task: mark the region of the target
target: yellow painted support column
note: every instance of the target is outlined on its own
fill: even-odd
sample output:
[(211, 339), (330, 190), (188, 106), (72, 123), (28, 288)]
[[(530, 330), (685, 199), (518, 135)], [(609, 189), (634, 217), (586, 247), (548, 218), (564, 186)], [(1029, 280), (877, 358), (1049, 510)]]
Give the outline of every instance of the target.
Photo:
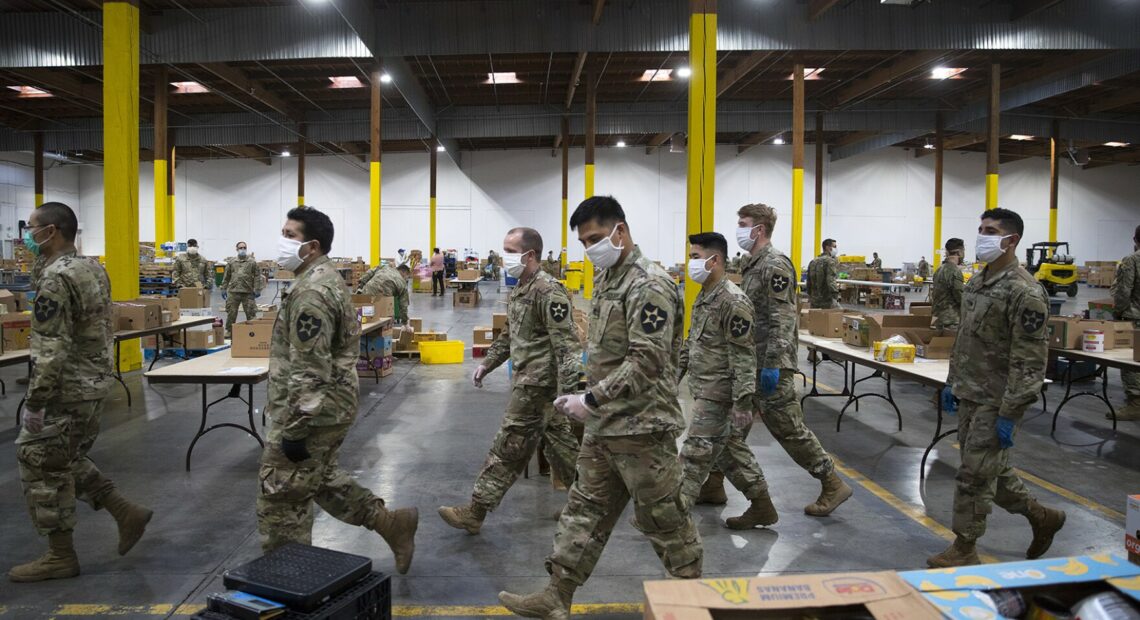
[(997, 63), (991, 63), (990, 70), (990, 87), (988, 115), (987, 158), (987, 164), (985, 184), (985, 206), (987, 210), (997, 208), (998, 204), (1000, 129), (1000, 88), (1001, 66)]
[(436, 196), (437, 182), (437, 142), (433, 139), (429, 145), (430, 155), (430, 174), (429, 183), (430, 187), (429, 208), (429, 227), (430, 235), (429, 252), (433, 251), (437, 244), (437, 200)]
[(299, 127), (301, 136), (298, 145), (298, 152), (297, 157), (298, 171), (297, 184), (298, 182), (297, 199), (297, 205), (301, 206), (305, 205), (305, 186), (306, 164), (306, 149), (305, 126), (302, 122)]
[(803, 217), (804, 138), (805, 124), (805, 102), (804, 65), (801, 59), (794, 61), (793, 78), (793, 127), (792, 214), (790, 258), (798, 279), (801, 274), (802, 265)]
[[(1059, 121), (1053, 121), (1050, 142), (1050, 177), (1049, 220), (1048, 241), (1057, 242), (1058, 208), (1059, 178), (1058, 161)], [(1052, 249), (1048, 254), (1052, 256)]]
[(165, 255), (161, 248), (162, 244), (173, 240), (166, 236), (168, 228), (167, 218), (168, 214), (167, 182), (168, 168), (167, 154), (168, 148), (168, 115), (167, 108), (169, 87), (165, 65), (160, 65), (156, 70), (153, 106), (154, 133), (153, 140), (153, 182), (155, 227), (153, 241), (154, 239), (156, 255)]
[(34, 207), (38, 208), (44, 203), (45, 191), (45, 182), (44, 149), (44, 137), (42, 132), (38, 131), (34, 135)]
[(176, 240), (175, 227), (175, 207), (176, 189), (175, 184), (176, 174), (176, 148), (171, 146), (168, 151), (167, 168), (166, 195), (165, 206), (167, 227), (165, 236), (168, 240), (172, 241)]
[(942, 115), (939, 111), (936, 118), (934, 201), (934, 237), (933, 242), (934, 248), (932, 257), (934, 269), (937, 269), (942, 261), (943, 242), (942, 231), (942, 210), (944, 158), (944, 132)]
[[(712, 231), (714, 216), (717, 75), (716, 71), (717, 51), (716, 47), (717, 17), (715, 0), (693, 0), (691, 4), (689, 65), (692, 73), (689, 80), (687, 122), (686, 233), (682, 263), (687, 263), (689, 250), (688, 235)], [(701, 287), (685, 272), (685, 333), (688, 334), (692, 309)]]
[(817, 112), (815, 122), (815, 203), (813, 247), (809, 255), (813, 255), (822, 250), (822, 216), (823, 194), (823, 161), (824, 149), (823, 112)]
[[(381, 88), (383, 72), (379, 64), (373, 66), (371, 78), (370, 127), (370, 198), (369, 202), (370, 224), (370, 266), (374, 267), (379, 265), (381, 256), (381, 199), (382, 177), (382, 136), (381, 132), (382, 114), (382, 97)], [(431, 248), (424, 251), (430, 257)]]
[(985, 185), (985, 206), (987, 210), (997, 208), (998, 204), (998, 196), (999, 174), (995, 173), (987, 173)]
[[(104, 219), (106, 264), (114, 300), (121, 301), (137, 298), (139, 291), (139, 228), (138, 224), (139, 150), (139, 10), (136, 2), (108, 1), (103, 3), (103, 61), (104, 195)], [(131, 341), (122, 347), (121, 365), (123, 369), (141, 368), (142, 359), (139, 341)]]
[[(586, 126), (585, 147), (585, 188), (584, 197), (588, 199), (595, 195), (594, 185), (595, 169), (595, 139), (596, 117), (596, 86), (594, 77), (592, 73), (588, 72), (584, 75), (587, 82)], [(593, 265), (588, 256), (584, 254), (583, 259), (583, 298), (590, 301), (593, 297), (594, 279), (594, 270)]]
[(569, 169), (569, 118), (563, 115), (561, 127), (561, 174), (562, 178), (561, 219), (561, 271), (564, 277), (569, 260), (568, 255), (569, 229), (568, 197), (569, 181), (568, 175)]

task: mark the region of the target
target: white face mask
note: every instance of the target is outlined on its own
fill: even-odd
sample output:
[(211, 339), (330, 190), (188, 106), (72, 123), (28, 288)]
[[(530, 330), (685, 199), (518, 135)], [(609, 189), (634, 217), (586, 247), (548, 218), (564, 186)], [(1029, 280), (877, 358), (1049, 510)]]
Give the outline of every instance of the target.
[(751, 237), (752, 231), (760, 225), (750, 227), (738, 227), (736, 230), (736, 239), (740, 248), (747, 252), (750, 251), (757, 241)]
[(197, 256), (198, 254), (198, 248), (196, 247), (189, 247), (187, 251), (187, 254), (191, 256)]
[(834, 258), (838, 257), (838, 250), (834, 247), (829, 253), (830, 256)]
[(688, 264), (688, 272), (691, 279), (699, 284), (703, 284), (707, 280), (711, 273), (707, 266), (708, 261), (714, 257), (710, 257), (706, 259), (695, 258), (690, 260)]
[(502, 261), (504, 269), (509, 276), (513, 278), (517, 278), (521, 276), (525, 270), (526, 266), (523, 261), (523, 257), (528, 253), (514, 253), (504, 252), (502, 256)]
[(618, 229), (616, 224), (609, 236), (584, 250), (590, 261), (599, 269), (604, 270), (609, 268), (616, 264), (620, 257), (624, 246), (617, 246), (612, 242), (612, 238)]
[(976, 256), (979, 261), (988, 263), (999, 259), (1005, 252), (1001, 246), (1003, 240), (1013, 235), (1007, 235), (1003, 236), (997, 235), (986, 235), (978, 234), (976, 244)]
[(276, 259), (277, 264), (284, 270), (289, 271), (296, 271), (301, 265), (303, 261), (299, 254), (300, 249), (304, 244), (303, 242), (282, 236), (279, 238), (278, 247), (278, 255)]
[(247, 250), (245, 249), (238, 249), (237, 252), (238, 257), (243, 258), (247, 257)]

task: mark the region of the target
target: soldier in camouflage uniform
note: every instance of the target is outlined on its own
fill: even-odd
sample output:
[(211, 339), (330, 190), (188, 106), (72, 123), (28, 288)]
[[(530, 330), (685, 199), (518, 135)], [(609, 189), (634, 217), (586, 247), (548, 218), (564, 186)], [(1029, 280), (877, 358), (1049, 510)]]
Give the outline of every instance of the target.
[(727, 243), (719, 233), (700, 233), (689, 237), (690, 251), (689, 276), (702, 286), (693, 307), (689, 335), (681, 352), (679, 376), (689, 373), (689, 387), (694, 400), (692, 422), (682, 449), (685, 477), (682, 488), (684, 508), (691, 507), (715, 463), (719, 463), (751, 502), (748, 519), (735, 518), (727, 520), (729, 528), (748, 523), (743, 529), (749, 529), (756, 524), (772, 526), (778, 519), (762, 472), (751, 450), (741, 455), (742, 461), (738, 463), (723, 451), (734, 427), (742, 428), (751, 424), (754, 410), (756, 360), (752, 345), (753, 307), (747, 296), (733, 283), (726, 279)]
[[(796, 463), (821, 482), (821, 493), (815, 502), (803, 509), (810, 516), (826, 516), (852, 495), (852, 489), (835, 474), (833, 460), (824, 450), (815, 435), (803, 422), (803, 415), (793, 382), (794, 373), (798, 365), (798, 317), (796, 305), (796, 273), (791, 261), (770, 243), (776, 220), (776, 211), (764, 204), (752, 204), (740, 208), (737, 234), (738, 242), (749, 255), (743, 265), (743, 289), (753, 303), (755, 314), (753, 330), (758, 372), (758, 386), (755, 396), (756, 408), (769, 431)], [(727, 450), (733, 455), (751, 451), (746, 442), (750, 425), (732, 434)], [(747, 512), (737, 524), (742, 527), (747, 524)]]
[(263, 550), (268, 551), (290, 542), (310, 544), (314, 502), (340, 521), (374, 530), (391, 546), (399, 573), (406, 573), (413, 558), (418, 516), (416, 509), (387, 510), (384, 501), (356, 483), (338, 464), (338, 451), (357, 415), (358, 384), (356, 365), (359, 355), (360, 328), (344, 282), (327, 255), (334, 235), (330, 218), (313, 208), (299, 207), (290, 211), (280, 239), (278, 265), (298, 275), (280, 310), (271, 341), (267, 413), (272, 422), (260, 462), (260, 491), (256, 504)]
[(840, 308), (838, 278), (839, 264), (836, 255), (836, 243), (834, 239), (826, 239), (822, 245), (823, 252), (808, 265), (808, 279), (809, 297), (811, 308), (824, 309)]
[(927, 261), (923, 255), (920, 260), (917, 266), (917, 275), (921, 278), (926, 279), (930, 277), (930, 265)]
[(874, 252), (872, 261), (866, 266), (877, 271), (881, 271), (882, 267), (882, 261), (877, 252)]
[(538, 232), (529, 228), (515, 228), (508, 232), (504, 241), (504, 265), (509, 276), (519, 279), (508, 300), (508, 329), (494, 341), (472, 378), (475, 386), (481, 388), (484, 377), (510, 359), (513, 363), (511, 398), (500, 428), (475, 483), (470, 503), (462, 506), (439, 508), (439, 514), (448, 525), (475, 535), (479, 532), (487, 513), (497, 508), (506, 492), (516, 481), (538, 446), (540, 438), (545, 438), (545, 454), (555, 473), (567, 485), (574, 480), (578, 444), (568, 419), (554, 410), (553, 403), (556, 397), (576, 392), (581, 372), (582, 351), (574, 331), (571, 300), (564, 287), (539, 267), (542, 239)]
[(401, 265), (397, 268), (393, 268), (385, 261), (363, 275), (355, 293), (364, 295), (392, 297), (394, 301), (394, 322), (398, 325), (404, 325), (409, 317), (409, 305), (408, 280), (411, 274), (410, 269), (407, 265)]
[[(1134, 231), (1134, 253), (1123, 258), (1118, 266), (1112, 290), (1114, 302), (1114, 313), (1118, 320), (1132, 320), (1135, 328), (1140, 329), (1140, 225)], [(1116, 420), (1140, 420), (1140, 373), (1121, 370), (1121, 376), (1126, 395), (1125, 407), (1115, 410)]]
[(958, 238), (950, 238), (945, 245), (945, 259), (935, 273), (932, 285), (931, 296), (934, 327), (955, 331), (959, 325), (964, 279), (959, 265), (964, 257), (964, 241)]
[(956, 478), (952, 527), (957, 539), (943, 552), (927, 559), (932, 569), (980, 563), (974, 544), (986, 530), (986, 518), (995, 502), (1009, 512), (1027, 516), (1034, 536), (1025, 556), (1033, 560), (1046, 552), (1065, 521), (1065, 512), (1043, 507), (1035, 500), (1008, 462), (1016, 431), (1026, 409), (1036, 401), (1043, 383), (1048, 351), (1046, 328), (1049, 306), (1043, 287), (1018, 263), (1017, 246), (1025, 229), (1021, 217), (1010, 210), (994, 209), (982, 213), (977, 247), (978, 259), (989, 264), (965, 286), (962, 307), (963, 314), (951, 358), (947, 384), (942, 395), (944, 411), (954, 414), (960, 406), (958, 428), (961, 462)]
[(237, 257), (227, 262), (221, 286), (226, 304), (227, 319), (225, 328), (227, 339), (232, 335), (232, 326), (236, 321), (239, 305), (243, 310), (247, 321), (255, 319), (257, 315), (257, 306), (254, 300), (261, 292), (261, 278), (256, 261), (248, 256), (247, 244), (243, 241), (236, 244)]
[(180, 287), (200, 287), (212, 290), (214, 280), (210, 262), (200, 255), (197, 240), (190, 238), (187, 242), (188, 249), (186, 253), (176, 257), (173, 266), (172, 275), (173, 285)]
[(72, 538), (76, 520), (76, 499), (81, 499), (95, 509), (106, 508), (119, 525), (118, 554), (126, 554), (141, 537), (153, 513), (125, 499), (87, 456), (98, 435), (100, 418), (113, 378), (113, 369), (110, 283), (104, 269), (93, 259), (77, 256), (74, 240), (78, 229), (75, 213), (63, 203), (50, 202), (39, 207), (32, 213), (24, 239), (31, 251), (45, 258), (33, 311), (30, 343), (33, 366), (22, 427), (16, 441), (19, 469), (29, 513), (38, 533), (49, 538), (49, 551), (39, 559), (10, 569), (9, 578), (18, 583), (78, 576), (80, 569)]
[(676, 382), (683, 327), (683, 304), (674, 282), (662, 268), (646, 258), (633, 243), (621, 206), (612, 197), (600, 196), (582, 201), (569, 221), (598, 270), (589, 329), (587, 393), (559, 397), (554, 406), (572, 419), (585, 422), (585, 435), (577, 463), (577, 475), (558, 526), (553, 552), (545, 563), (551, 578), (546, 588), (526, 596), (503, 592), (498, 597), (509, 610), (524, 617), (567, 618), (574, 592), (589, 578), (626, 504), (633, 498), (637, 526), (649, 539), (669, 574), (678, 578), (699, 578), (703, 554), (700, 537), (690, 516), (681, 506), (680, 492), (683, 475), (676, 444), (683, 422)]

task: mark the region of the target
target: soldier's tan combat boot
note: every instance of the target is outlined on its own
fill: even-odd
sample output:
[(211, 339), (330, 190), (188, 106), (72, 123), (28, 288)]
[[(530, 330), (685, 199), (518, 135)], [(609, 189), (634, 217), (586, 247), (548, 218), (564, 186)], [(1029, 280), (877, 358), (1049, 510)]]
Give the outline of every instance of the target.
[(1066, 512), (1042, 506), (1035, 500), (1029, 500), (1026, 516), (1030, 523), (1033, 535), (1032, 541), (1026, 552), (1027, 559), (1036, 559), (1043, 555), (1050, 547), (1057, 532), (1064, 526), (1066, 519)]
[(129, 501), (116, 490), (112, 490), (101, 502), (117, 523), (119, 535), (118, 548), (119, 555), (125, 555), (140, 539), (153, 515), (152, 511)]
[(840, 479), (833, 470), (822, 481), (822, 492), (815, 502), (804, 509), (807, 515), (820, 517), (828, 515), (853, 495), (853, 491), (850, 486)]
[[(1115, 410), (1115, 419), (1118, 421), (1133, 421), (1140, 420), (1140, 399), (1128, 398), (1125, 406)], [(1107, 413), (1106, 418), (1111, 419), (1113, 414)]]
[(946, 568), (980, 564), (980, 559), (977, 554), (975, 543), (965, 541), (960, 538), (956, 538), (952, 545), (942, 552), (927, 559), (927, 563), (930, 568)]
[(394, 555), (397, 571), (401, 574), (406, 574), (411, 565), (415, 549), (415, 534), (418, 528), (418, 508), (405, 508), (397, 510), (389, 510), (381, 505), (370, 528), (378, 533), (390, 547)]
[(8, 574), (11, 581), (23, 583), (77, 577), (80, 573), (80, 568), (77, 556), (74, 550), (71, 532), (49, 534), (49, 550), (37, 560), (11, 568)]
[(778, 514), (769, 495), (766, 491), (761, 497), (751, 500), (751, 506), (740, 516), (727, 519), (725, 523), (728, 528), (736, 530), (743, 530), (752, 529), (757, 526), (769, 526), (775, 524), (778, 520)]
[(438, 509), (439, 516), (453, 528), (466, 530), (470, 534), (474, 535), (479, 533), (488, 511), (481, 505), (473, 501), (465, 505), (452, 507), (444, 506)]
[(543, 590), (525, 595), (517, 595), (504, 591), (499, 593), (499, 600), (510, 611), (519, 616), (531, 618), (539, 618), (547, 620), (567, 620), (570, 616), (570, 609), (575, 588), (572, 584), (552, 576), (549, 584)]
[(724, 488), (724, 474), (721, 472), (711, 472), (705, 482), (701, 489), (696, 502), (697, 505), (723, 505), (727, 503), (727, 497)]

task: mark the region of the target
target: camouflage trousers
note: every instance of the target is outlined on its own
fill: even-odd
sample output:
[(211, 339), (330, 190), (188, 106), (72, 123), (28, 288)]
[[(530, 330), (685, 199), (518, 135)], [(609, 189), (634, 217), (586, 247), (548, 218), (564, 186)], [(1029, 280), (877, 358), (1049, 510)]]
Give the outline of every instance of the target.
[[(821, 480), (831, 474), (834, 468), (833, 461), (823, 448), (814, 433), (804, 424), (803, 413), (794, 384), (794, 370), (781, 369), (778, 383), (775, 391), (770, 394), (761, 394), (759, 378), (757, 382), (757, 391), (754, 397), (754, 402), (762, 417), (763, 422), (772, 435), (794, 461), (814, 477)], [(733, 440), (738, 438), (734, 432)]]
[(281, 450), (281, 425), (273, 423), (268, 433), (259, 468), (260, 489), (256, 504), (259, 531), (264, 551), (269, 551), (289, 542), (310, 544), (314, 518), (313, 507), (314, 502), (338, 520), (352, 525), (369, 526), (376, 516), (377, 509), (384, 506), (383, 500), (355, 482), (353, 478), (338, 466), (338, 452), (351, 425), (313, 427), (305, 443), (311, 458), (297, 463), (290, 461)]
[(841, 306), (836, 299), (829, 297), (812, 297), (810, 300), (810, 307), (813, 309), (839, 309)]
[[(1136, 401), (1140, 404), (1140, 372), (1121, 370), (1121, 377), (1122, 383), (1129, 403)], [(1135, 329), (1140, 329), (1140, 321), (1133, 321), (1133, 325)]]
[(545, 438), (545, 455), (555, 474), (566, 484), (573, 483), (578, 449), (578, 440), (573, 432), (569, 419), (555, 411), (553, 402), (557, 396), (557, 389), (553, 387), (519, 385), (513, 387), (504, 418), (487, 457), (474, 485), (472, 500), (488, 510), (496, 509), (509, 488), (516, 482), (534, 453), (541, 439)]
[(957, 473), (953, 507), (952, 529), (957, 536), (967, 541), (975, 541), (985, 533), (986, 519), (994, 503), (1011, 513), (1026, 515), (1031, 494), (1009, 464), (1009, 449), (1000, 448), (996, 432), (998, 408), (962, 400), (959, 405), (958, 426), (961, 464)]
[(628, 502), (633, 499), (637, 527), (648, 538), (669, 574), (677, 578), (700, 578), (703, 550), (700, 536), (689, 514), (679, 503), (682, 472), (676, 448), (677, 433), (671, 431), (629, 436), (585, 436), (577, 462), (577, 478), (572, 486), (558, 526), (552, 555), (547, 559), (547, 571), (553, 572), (555, 564), (570, 583), (580, 586), (586, 582), (596, 565), (611, 534)]
[(746, 439), (751, 423), (737, 442), (731, 440), (735, 438), (732, 425), (732, 403), (698, 399), (694, 403), (694, 412), (688, 435), (681, 449), (684, 471), (682, 490), (683, 506), (687, 508), (692, 506), (709, 474), (715, 467), (724, 473), (731, 483), (749, 499), (756, 499), (767, 493), (767, 485), (761, 469)]
[(227, 314), (226, 327), (226, 334), (232, 333), (232, 325), (237, 322), (237, 317), (239, 306), (242, 308), (247, 321), (257, 318), (257, 307), (253, 293), (238, 293), (228, 293), (225, 305), (225, 309)]
[(87, 455), (98, 435), (103, 400), (68, 403), (49, 403), (45, 408), (44, 429), (38, 433), (32, 433), (22, 427), (16, 440), (18, 465), (25, 498), (33, 524), (40, 535), (45, 536), (55, 533), (70, 532), (75, 528), (77, 497), (97, 511), (101, 506), (100, 500), (114, 489), (114, 483), (103, 475)]

